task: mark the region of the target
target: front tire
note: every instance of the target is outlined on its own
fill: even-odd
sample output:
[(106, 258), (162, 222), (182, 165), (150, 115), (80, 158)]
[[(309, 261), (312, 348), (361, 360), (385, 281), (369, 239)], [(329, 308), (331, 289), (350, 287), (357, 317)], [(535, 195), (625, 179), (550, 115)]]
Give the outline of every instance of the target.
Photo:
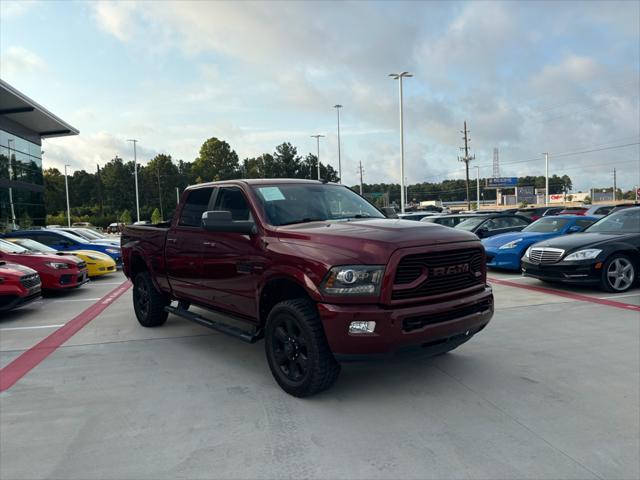
[(283, 390), (293, 396), (300, 397), (308, 397), (331, 387), (339, 375), (340, 367), (329, 348), (316, 308), (310, 300), (302, 298), (279, 302), (271, 311), (266, 322), (265, 335), (265, 347), (268, 364), (275, 379)]
[(614, 254), (606, 260), (602, 268), (601, 287), (608, 292), (621, 293), (625, 292), (631, 288), (636, 280), (637, 271), (634, 262), (627, 256), (623, 254)]
[(163, 325), (167, 321), (168, 313), (164, 309), (169, 303), (166, 297), (159, 292), (155, 287), (148, 271), (144, 271), (139, 273), (135, 276), (133, 290), (133, 301), (135, 314), (140, 324), (145, 327), (155, 327)]

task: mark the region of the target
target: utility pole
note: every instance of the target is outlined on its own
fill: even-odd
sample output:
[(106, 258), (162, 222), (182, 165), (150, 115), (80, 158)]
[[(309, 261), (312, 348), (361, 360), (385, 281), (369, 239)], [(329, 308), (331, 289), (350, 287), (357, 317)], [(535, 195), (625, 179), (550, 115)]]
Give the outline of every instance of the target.
[(361, 159), (359, 162), (359, 174), (360, 182), (359, 187), (360, 191), (360, 195), (363, 195), (363, 169)]
[(477, 189), (476, 196), (477, 199), (476, 204), (476, 210), (479, 210), (480, 206), (480, 181), (479, 166), (476, 166), (476, 185)]
[(401, 164), (401, 170), (400, 174), (401, 180), (400, 190), (401, 196), (401, 213), (405, 213), (405, 192), (404, 185), (405, 181), (404, 158), (404, 139), (403, 116), (403, 78), (408, 78), (414, 76), (408, 72), (405, 71), (400, 73), (392, 73), (388, 75), (395, 80), (399, 80), (399, 109), (400, 131), (400, 142)]
[(69, 199), (68, 179), (67, 170), (68, 165), (65, 164), (64, 168), (65, 176), (65, 188), (66, 192), (67, 214), (67, 220), (68, 226), (70, 229), (71, 225), (70, 204)]
[(548, 153), (544, 153), (545, 163), (545, 206), (549, 206), (549, 163), (548, 159), (549, 155)]
[(140, 222), (139, 203), (138, 179), (137, 152), (136, 148), (137, 140), (135, 139), (129, 139), (128, 141), (133, 142), (134, 152), (134, 173), (135, 183), (136, 205), (137, 221)]
[(613, 171), (613, 200), (614, 202), (617, 201), (617, 185), (616, 168), (614, 168)]
[(317, 134), (315, 135), (311, 135), (312, 138), (316, 138), (317, 142), (317, 179), (321, 181), (320, 166), (320, 151), (319, 146), (320, 138), (322, 138), (326, 136), (324, 135)]
[(464, 130), (459, 133), (463, 133), (464, 147), (461, 147), (461, 150), (464, 150), (464, 157), (459, 160), (465, 162), (466, 178), (466, 192), (467, 210), (470, 210), (470, 202), (469, 179), (469, 162), (475, 158), (475, 156), (473, 157), (469, 156), (469, 149), (468, 144), (470, 141), (467, 134), (471, 133), (467, 130), (467, 124), (464, 120)]
[(339, 175), (339, 183), (342, 183), (342, 179), (341, 158), (341, 150), (340, 127), (340, 109), (344, 107), (343, 106), (339, 104), (337, 104), (333, 106), (336, 108), (337, 114), (337, 135), (338, 145)]

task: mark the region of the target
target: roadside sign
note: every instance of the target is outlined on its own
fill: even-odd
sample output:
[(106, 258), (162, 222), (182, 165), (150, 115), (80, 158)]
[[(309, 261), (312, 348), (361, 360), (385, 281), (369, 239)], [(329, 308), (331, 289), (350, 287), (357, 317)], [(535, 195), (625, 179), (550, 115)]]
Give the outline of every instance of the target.
[(517, 186), (518, 181), (518, 177), (496, 177), (492, 178), (488, 178), (486, 184), (486, 188), (512, 188)]

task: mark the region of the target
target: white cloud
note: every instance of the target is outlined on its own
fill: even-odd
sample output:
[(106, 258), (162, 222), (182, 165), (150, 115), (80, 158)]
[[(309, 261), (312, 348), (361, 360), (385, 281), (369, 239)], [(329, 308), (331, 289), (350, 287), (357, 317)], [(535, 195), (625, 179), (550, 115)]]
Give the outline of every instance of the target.
[(2, 0), (0, 3), (0, 17), (7, 19), (12, 19), (14, 20), (24, 16), (27, 13), (38, 7), (41, 2), (36, 0)]
[(25, 76), (45, 73), (47, 69), (46, 63), (40, 56), (33, 52), (24, 48), (16, 46), (9, 46), (0, 61), (0, 74), (3, 76)]
[(132, 36), (135, 31), (135, 22), (133, 17), (134, 11), (137, 6), (135, 2), (131, 1), (120, 1), (118, 2), (102, 0), (93, 4), (95, 17), (100, 28), (113, 35), (121, 41), (128, 41)]

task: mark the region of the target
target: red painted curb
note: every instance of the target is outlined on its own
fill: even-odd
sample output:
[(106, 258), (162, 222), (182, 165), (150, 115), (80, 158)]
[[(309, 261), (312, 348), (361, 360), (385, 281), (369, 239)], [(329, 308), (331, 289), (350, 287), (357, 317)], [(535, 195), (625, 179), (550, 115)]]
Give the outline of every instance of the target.
[(52, 353), (102, 312), (131, 287), (131, 283), (127, 280), (102, 298), (37, 344), (26, 351), (4, 368), (0, 370), (0, 392), (7, 390), (39, 364)]
[(560, 291), (543, 287), (528, 285), (523, 285), (512, 281), (493, 278), (488, 278), (488, 281), (496, 284), (519, 288), (558, 296), (584, 302), (589, 302), (622, 309), (629, 311), (640, 311), (640, 306), (616, 301), (567, 292)]

